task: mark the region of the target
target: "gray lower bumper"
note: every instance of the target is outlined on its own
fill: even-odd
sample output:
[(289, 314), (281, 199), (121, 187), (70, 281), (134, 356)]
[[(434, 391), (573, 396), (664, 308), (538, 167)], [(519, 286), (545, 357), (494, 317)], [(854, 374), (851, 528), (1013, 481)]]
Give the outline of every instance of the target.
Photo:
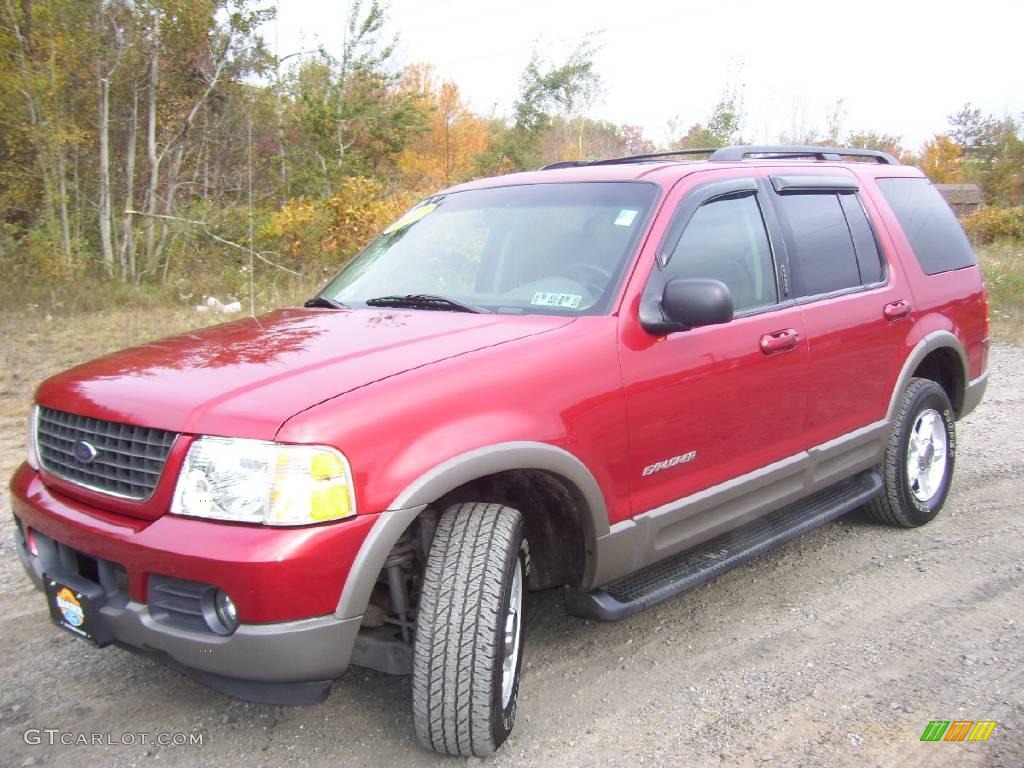
[[(289, 704), (322, 699), (329, 687), (329, 681), (341, 675), (349, 666), (362, 620), (362, 616), (340, 619), (333, 615), (269, 624), (243, 624), (231, 635), (224, 636), (187, 630), (155, 621), (145, 604), (128, 601), (118, 605), (107, 603), (99, 609), (101, 619), (115, 643), (146, 655), (155, 656), (216, 689), (244, 699)], [(43, 565), (40, 558), (29, 554), (23, 538), (19, 534), (16, 539), (18, 556), (37, 589), (43, 590)]]
[(157, 623), (142, 604), (130, 602), (123, 608), (103, 607), (100, 612), (111, 629), (115, 641), (148, 652), (160, 652), (184, 667), (227, 677), (262, 682), (301, 682), (329, 680), (340, 676), (348, 666), (361, 622), (359, 618), (341, 620), (330, 616), (270, 624), (242, 625), (231, 635), (221, 636), (193, 632)]
[(986, 391), (990, 373), (986, 372), (968, 384), (964, 396), (963, 403), (957, 418), (963, 418), (972, 412), (981, 401)]

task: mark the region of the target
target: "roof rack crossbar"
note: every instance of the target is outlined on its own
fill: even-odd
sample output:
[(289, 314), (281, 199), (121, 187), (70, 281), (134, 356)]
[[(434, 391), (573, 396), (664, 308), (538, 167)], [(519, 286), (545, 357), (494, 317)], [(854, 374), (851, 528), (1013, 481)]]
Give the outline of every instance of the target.
[(860, 157), (871, 158), (882, 164), (899, 165), (899, 161), (889, 153), (869, 149), (845, 147), (789, 145), (745, 145), (719, 148), (703, 148), (683, 149), (593, 160), (574, 160), (554, 162), (544, 166), (539, 170), (550, 170), (562, 168), (625, 164), (637, 162), (671, 158), (677, 156), (708, 155), (711, 162), (739, 162), (753, 156), (759, 159), (790, 159), (811, 158), (823, 161), (838, 162), (844, 157)]
[(797, 159), (803, 157), (813, 158), (824, 161), (839, 161), (843, 157), (862, 157), (875, 159), (880, 164), (899, 165), (898, 160), (889, 153), (869, 149), (846, 147), (788, 145), (747, 145), (726, 147), (716, 150), (709, 159), (718, 162), (739, 162), (750, 156), (769, 157), (779, 159)]

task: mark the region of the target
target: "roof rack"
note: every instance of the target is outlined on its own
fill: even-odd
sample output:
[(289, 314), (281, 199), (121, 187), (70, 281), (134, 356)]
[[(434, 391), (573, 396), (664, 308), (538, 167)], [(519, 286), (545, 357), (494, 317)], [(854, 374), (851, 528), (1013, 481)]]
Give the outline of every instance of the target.
[(844, 157), (860, 157), (871, 158), (882, 164), (899, 165), (898, 159), (887, 153), (870, 149), (790, 145), (745, 145), (719, 148), (700, 148), (676, 150), (594, 160), (573, 160), (556, 162), (543, 166), (540, 170), (550, 170), (562, 168), (592, 166), (625, 164), (663, 159), (679, 156), (700, 155), (708, 155), (711, 162), (739, 162), (750, 157), (757, 159), (791, 159), (808, 158), (823, 161), (838, 162)]
[(732, 146), (719, 149), (713, 153), (710, 160), (720, 162), (732, 162), (741, 161), (750, 156), (756, 156), (760, 159), (768, 158), (779, 159), (813, 158), (818, 160), (835, 162), (844, 157), (857, 157), (874, 158), (879, 164), (899, 165), (898, 160), (889, 153), (869, 149), (845, 147), (784, 145), (748, 145), (744, 146)]

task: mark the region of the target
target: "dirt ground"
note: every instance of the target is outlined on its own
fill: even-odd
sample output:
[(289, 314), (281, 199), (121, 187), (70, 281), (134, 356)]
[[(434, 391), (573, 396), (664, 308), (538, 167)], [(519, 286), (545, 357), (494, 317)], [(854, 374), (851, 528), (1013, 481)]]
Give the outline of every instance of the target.
[[(116, 649), (98, 650), (56, 629), (15, 556), (7, 495), (3, 494), (0, 511), (0, 766), (403, 766), (459, 765), (548, 766), (1024, 766), (1024, 527), (1020, 499), (1024, 489), (1024, 348), (996, 346), (989, 394), (977, 412), (959, 425), (960, 447), (955, 485), (944, 511), (931, 525), (912, 531), (886, 529), (855, 512), (711, 583), (621, 623), (599, 624), (567, 617), (557, 592), (531, 595), (520, 713), (515, 732), (498, 754), (484, 760), (445, 759), (420, 750), (412, 733), (409, 681), (355, 669), (337, 682), (326, 704), (297, 708), (250, 705), (219, 695), (156, 663)], [(72, 324), (41, 316), (0, 318), (0, 474), (7, 479), (24, 454), (24, 419), (33, 386), (46, 375), (97, 353), (196, 324), (195, 316), (154, 314), (77, 317)], [(986, 743), (921, 743), (919, 737), (931, 719), (999, 721)], [(25, 743), (45, 728), (68, 734), (103, 734), (104, 745), (46, 745)], [(197, 734), (203, 745), (162, 746), (151, 742), (160, 733)]]

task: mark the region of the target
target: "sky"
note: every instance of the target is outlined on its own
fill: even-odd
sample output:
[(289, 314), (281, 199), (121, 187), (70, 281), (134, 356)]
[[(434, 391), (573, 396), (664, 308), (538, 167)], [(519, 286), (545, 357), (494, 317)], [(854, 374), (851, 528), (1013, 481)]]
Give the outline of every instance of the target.
[[(670, 139), (670, 120), (685, 128), (705, 120), (725, 89), (734, 88), (743, 96), (743, 138), (760, 143), (817, 128), (824, 132), (828, 110), (842, 98), (842, 137), (851, 131), (872, 130), (900, 137), (911, 150), (947, 127), (947, 116), (967, 102), (999, 116), (1024, 113), (1024, 64), (1021, 56), (1024, 4), (1018, 0), (977, 0), (961, 3), (878, 0), (799, 2), (661, 2), (657, 0), (519, 0), (499, 4), (483, 0), (390, 0), (389, 29), (399, 37), (395, 64), (432, 63), (439, 77), (457, 82), (467, 104), (478, 113), (508, 115), (517, 96), (520, 75), (535, 49), (550, 62), (561, 64), (586, 33), (596, 32), (595, 66), (602, 80), (603, 91), (587, 113), (590, 117), (640, 125), (647, 137), (660, 144)], [(344, 0), (279, 0), (277, 19), (264, 30), (266, 42), (282, 56), (320, 45), (338, 53), (350, 4)]]

